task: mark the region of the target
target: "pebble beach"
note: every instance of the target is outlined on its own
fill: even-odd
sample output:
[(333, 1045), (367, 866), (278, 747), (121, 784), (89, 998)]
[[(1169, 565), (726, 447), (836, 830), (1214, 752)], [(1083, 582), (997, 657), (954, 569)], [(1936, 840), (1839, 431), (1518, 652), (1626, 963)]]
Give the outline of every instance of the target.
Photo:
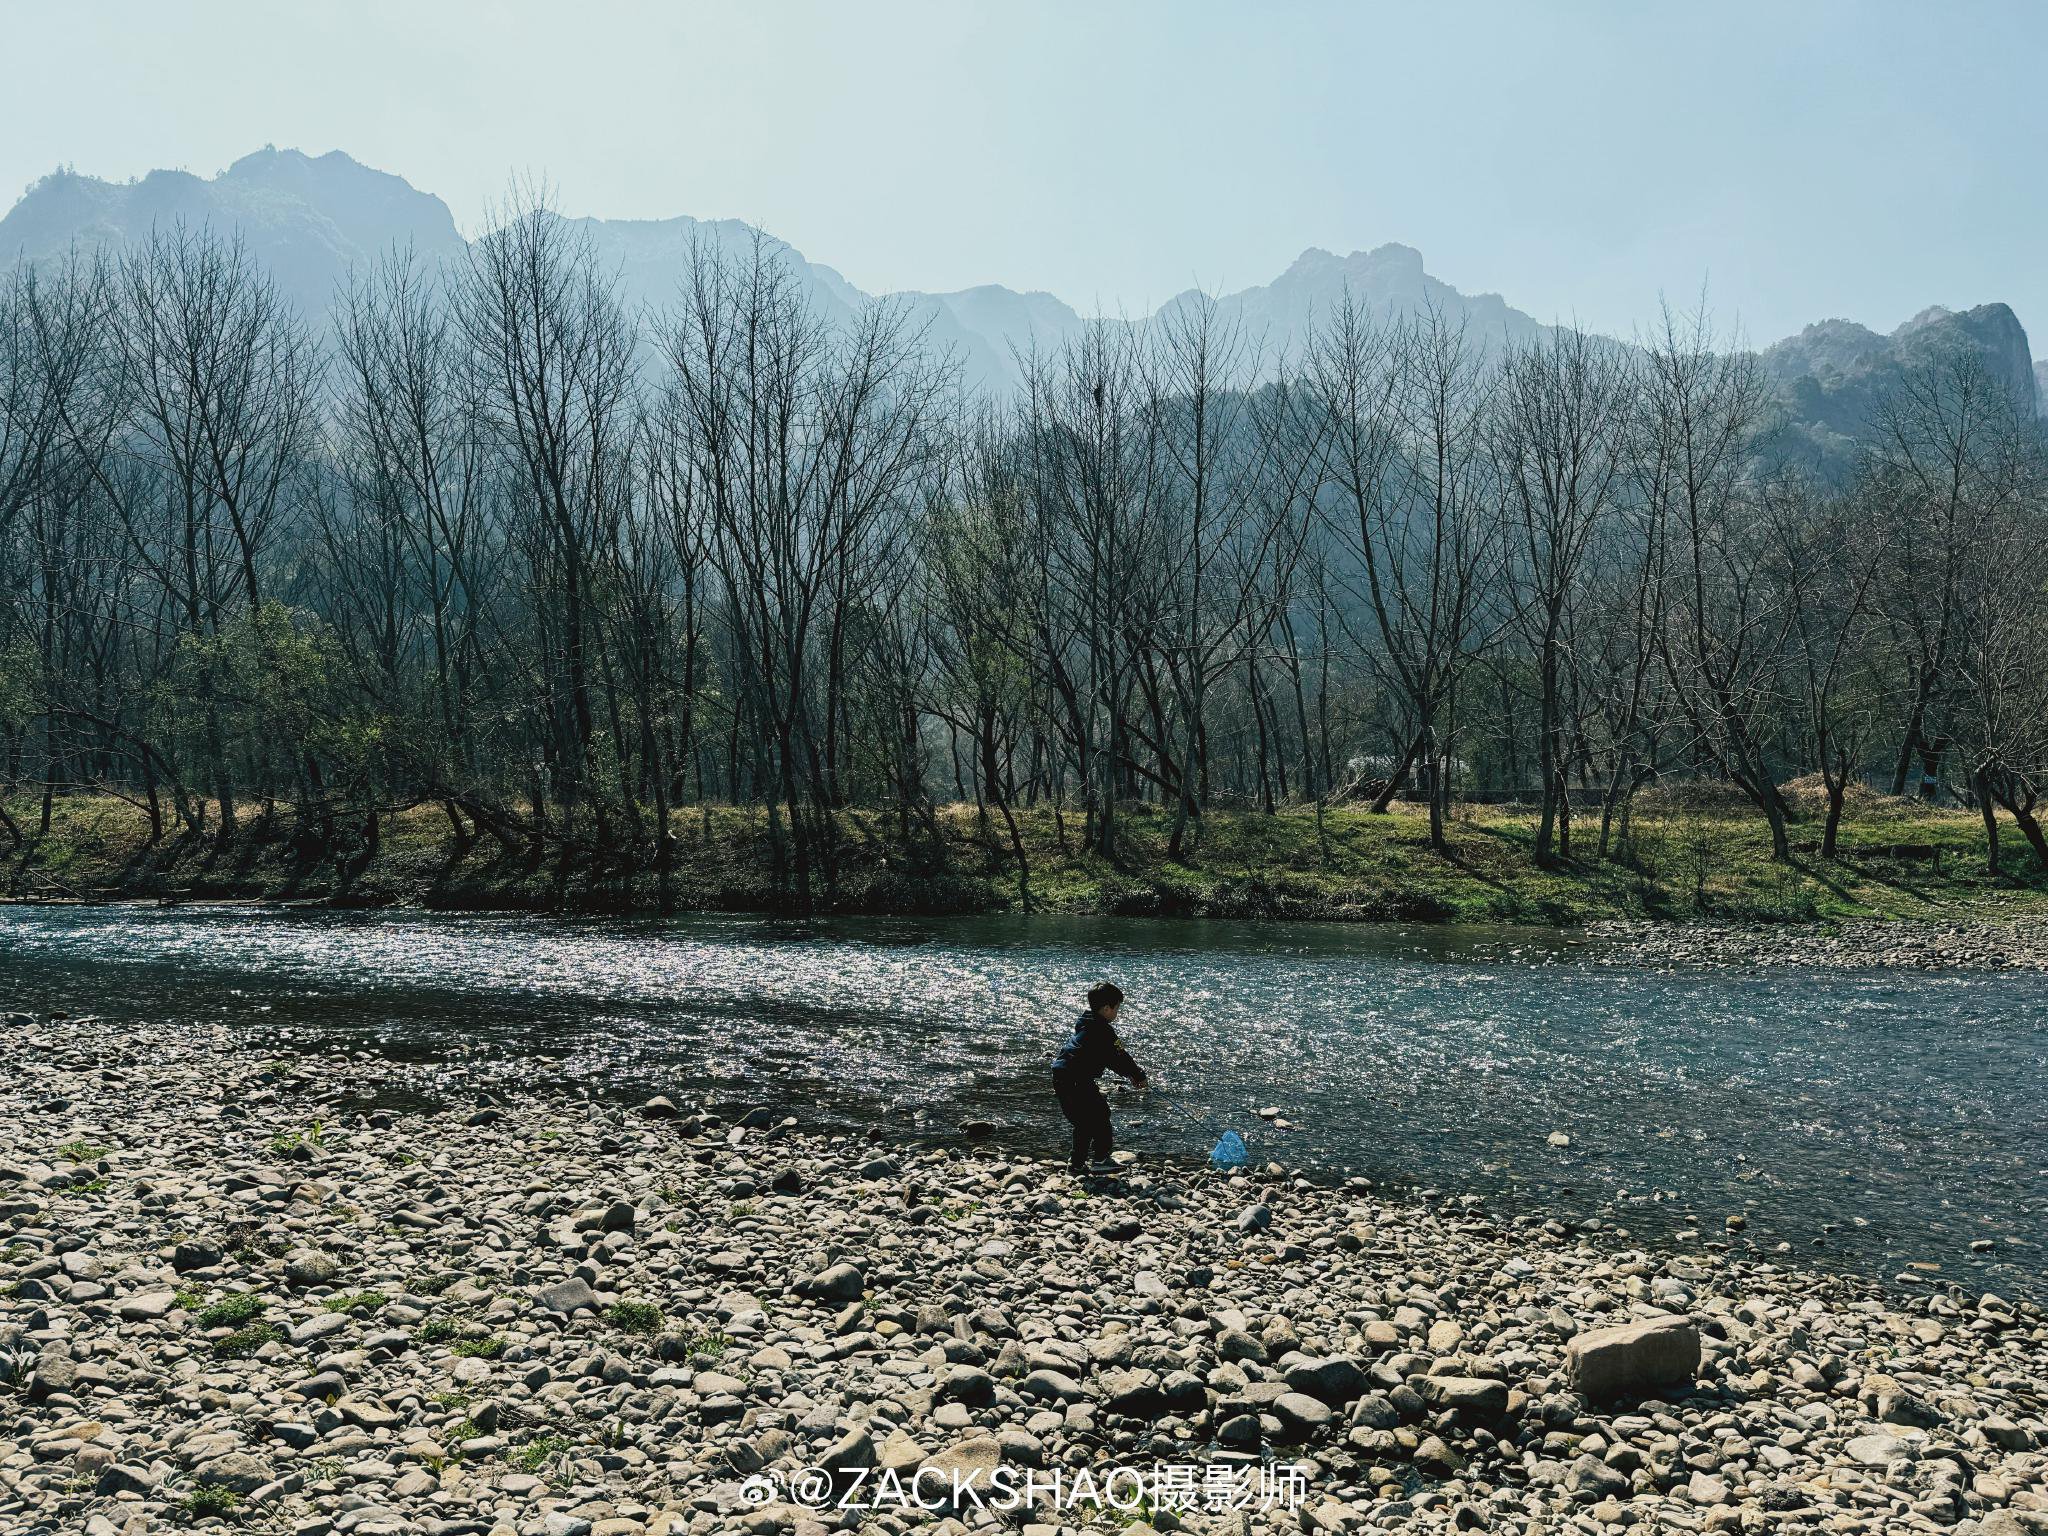
[(501, 1089), (411, 1101), (391, 1061), (339, 1054), (269, 1060), (223, 1029), (10, 1014), (0, 1141), (0, 1531), (125, 1536), (204, 1529), (371, 1536), (640, 1536), (644, 1533), (1315, 1531), (2022, 1533), (2048, 1531), (2048, 1316), (2028, 1300), (1805, 1271), (1718, 1235), (1656, 1252), (1476, 1199), (1315, 1181), (1272, 1163), (1231, 1173), (1133, 1162), (1117, 1179), (1079, 1183), (1043, 1148), (966, 1135), (917, 1147), (806, 1129), (800, 1108), (696, 1104), (686, 1083), (643, 1105)]

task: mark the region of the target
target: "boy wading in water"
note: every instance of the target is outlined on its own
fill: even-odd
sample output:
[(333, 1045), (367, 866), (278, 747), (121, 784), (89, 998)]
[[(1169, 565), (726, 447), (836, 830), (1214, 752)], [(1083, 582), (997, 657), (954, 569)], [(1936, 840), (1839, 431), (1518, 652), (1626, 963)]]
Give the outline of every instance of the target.
[(1104, 982), (1088, 992), (1088, 1007), (1052, 1061), (1053, 1081), (1061, 1110), (1074, 1129), (1070, 1169), (1077, 1174), (1088, 1173), (1091, 1152), (1098, 1172), (1109, 1170), (1113, 1144), (1108, 1102), (1095, 1082), (1104, 1070), (1113, 1070), (1140, 1089), (1147, 1085), (1148, 1078), (1120, 1043), (1113, 1027), (1124, 995), (1116, 985)]

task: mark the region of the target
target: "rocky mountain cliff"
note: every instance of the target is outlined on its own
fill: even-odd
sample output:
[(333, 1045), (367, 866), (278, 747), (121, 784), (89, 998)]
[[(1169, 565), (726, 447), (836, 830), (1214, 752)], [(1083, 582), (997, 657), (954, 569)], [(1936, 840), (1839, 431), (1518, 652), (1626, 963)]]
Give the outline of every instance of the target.
[(1837, 461), (1870, 431), (1878, 403), (1903, 374), (1959, 344), (1981, 352), (1993, 376), (2003, 381), (2030, 414), (2038, 413), (2042, 394), (2036, 382), (2044, 365), (2034, 364), (2025, 330), (2008, 305), (1993, 302), (1958, 313), (1939, 306), (1930, 307), (1885, 335), (1841, 318), (1818, 322), (1762, 351), (1761, 360), (1780, 397), (1790, 433), (1805, 440), (1810, 452), (1823, 464)]

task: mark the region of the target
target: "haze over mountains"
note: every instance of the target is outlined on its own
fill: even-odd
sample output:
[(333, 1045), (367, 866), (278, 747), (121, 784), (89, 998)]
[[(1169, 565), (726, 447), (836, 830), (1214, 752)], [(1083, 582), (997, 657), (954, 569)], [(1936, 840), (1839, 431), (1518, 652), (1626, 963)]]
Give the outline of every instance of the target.
[[(428, 261), (459, 255), (464, 241), (446, 204), (397, 176), (371, 169), (336, 151), (318, 157), (266, 147), (209, 179), (178, 171), (156, 171), (134, 183), (109, 183), (67, 171), (43, 178), (0, 221), (0, 261), (48, 259), (74, 245), (119, 247), (177, 219), (239, 230), (248, 247), (311, 318), (324, 318), (352, 265), (374, 262), (395, 245), (409, 244)], [(1836, 461), (1868, 424), (1871, 408), (1897, 372), (1958, 342), (1978, 349), (2030, 408), (2048, 392), (2048, 362), (2036, 367), (2025, 331), (2009, 307), (1996, 301), (1958, 312), (1932, 306), (1886, 335), (1847, 320), (1824, 320), (1763, 350), (1761, 361), (1781, 394), (1795, 439), (1818, 461)], [(1466, 295), (1427, 274), (1420, 251), (1388, 244), (1346, 256), (1311, 248), (1271, 282), (1220, 298), (1222, 308), (1269, 348), (1295, 348), (1312, 314), (1327, 314), (1347, 289), (1383, 316), (1411, 313), (1428, 301), (1460, 317), (1482, 338), (1521, 341), (1540, 334), (1543, 325), (1496, 294)], [(929, 324), (932, 341), (956, 349), (969, 385), (1015, 385), (1018, 351), (1056, 348), (1084, 324), (1084, 316), (1054, 295), (989, 285), (948, 293), (891, 294)], [(744, 222), (677, 217), (660, 220), (577, 219), (633, 301), (662, 306), (673, 298), (694, 237), (738, 248), (754, 238)], [(826, 316), (845, 316), (871, 299), (838, 272), (778, 242), (778, 248)], [(1192, 292), (1168, 300), (1161, 311), (1192, 300)]]

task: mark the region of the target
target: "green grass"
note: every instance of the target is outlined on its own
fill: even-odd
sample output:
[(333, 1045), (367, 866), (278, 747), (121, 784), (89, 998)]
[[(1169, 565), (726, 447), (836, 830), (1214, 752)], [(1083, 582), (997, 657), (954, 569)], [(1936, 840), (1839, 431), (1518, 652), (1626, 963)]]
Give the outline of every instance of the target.
[(573, 1444), (566, 1437), (555, 1433), (544, 1433), (525, 1443), (508, 1451), (506, 1457), (517, 1470), (531, 1474), (540, 1472), (568, 1453)]
[[(1797, 791), (1791, 863), (1772, 863), (1763, 819), (1718, 786), (1676, 786), (1639, 795), (1630, 836), (1597, 857), (1598, 814), (1576, 812), (1574, 860), (1556, 869), (1533, 867), (1534, 813), (1525, 808), (1455, 807), (1445, 854), (1429, 849), (1424, 811), (1403, 804), (1378, 817), (1355, 805), (1329, 810), (1320, 837), (1312, 809), (1211, 811), (1182, 863), (1167, 858), (1171, 812), (1143, 805), (1119, 809), (1120, 850), (1115, 862), (1080, 850), (1081, 817), (1040, 807), (1018, 812), (1035, 907), (1055, 912), (1359, 921), (1574, 923), (1607, 917), (1696, 918), (1789, 922), (2017, 914), (2048, 911), (2048, 878), (2009, 822), (1998, 874), (1987, 874), (1977, 814), (1859, 793), (1844, 819), (1839, 859), (1820, 860), (1821, 807)], [(0, 866), (0, 891), (29, 892), (56, 870), (74, 890), (207, 895), (333, 895), (344, 889), (339, 871), (298, 868), (287, 846), (288, 811), (268, 830), (251, 819), (236, 859), (207, 861), (204, 848), (147, 848), (139, 813), (109, 796), (60, 798), (51, 830)], [(480, 839), (458, 855), (439, 809), (424, 806), (386, 817), (381, 848), (346, 888), (353, 899), (414, 897), (445, 905), (623, 910), (652, 908), (659, 894), (652, 872), (561, 871), (553, 859), (536, 868)], [(1006, 834), (991, 837), (968, 805), (938, 811), (939, 845), (904, 846), (891, 815), (862, 809), (837, 814), (838, 909), (875, 912), (946, 912), (1015, 909), (1019, 894)], [(741, 808), (676, 811), (671, 827), (679, 849), (671, 896), (681, 908), (757, 910), (787, 903), (770, 878), (764, 817)], [(1931, 850), (1932, 859), (1897, 858), (1900, 845)]]
[(215, 1517), (226, 1519), (238, 1519), (242, 1504), (241, 1496), (232, 1489), (222, 1485), (200, 1482), (179, 1503), (184, 1515), (196, 1519)]
[(650, 1334), (659, 1330), (664, 1318), (659, 1307), (647, 1302), (623, 1301), (613, 1305), (607, 1310), (606, 1317), (611, 1326), (620, 1331), (635, 1334)]
[(492, 1335), (481, 1338), (456, 1340), (451, 1346), (451, 1352), (458, 1357), (495, 1360), (501, 1357), (508, 1346), (508, 1341), (501, 1336)]
[(329, 1297), (322, 1302), (323, 1309), (329, 1312), (344, 1313), (361, 1308), (373, 1311), (381, 1309), (388, 1302), (388, 1297), (380, 1291), (364, 1291), (356, 1293)]
[(414, 1339), (421, 1344), (437, 1344), (456, 1338), (461, 1333), (461, 1325), (453, 1319), (442, 1317), (433, 1317), (423, 1322), (414, 1330)]
[(242, 1325), (256, 1319), (268, 1306), (266, 1298), (253, 1293), (233, 1293), (198, 1312), (195, 1320), (201, 1328), (209, 1329)]
[(269, 1145), (273, 1155), (288, 1156), (306, 1145), (320, 1151), (326, 1148), (324, 1123), (316, 1119), (305, 1131), (289, 1131), (273, 1137)]
[(674, 1355), (684, 1358), (700, 1355), (714, 1360), (721, 1359), (730, 1347), (730, 1337), (719, 1330), (700, 1333), (680, 1332), (674, 1336)]
[(95, 1162), (107, 1155), (108, 1149), (78, 1138), (55, 1149), (57, 1156), (75, 1164)]
[(213, 1351), (217, 1357), (235, 1359), (248, 1358), (268, 1344), (283, 1341), (285, 1334), (276, 1325), (255, 1321), (214, 1342)]

